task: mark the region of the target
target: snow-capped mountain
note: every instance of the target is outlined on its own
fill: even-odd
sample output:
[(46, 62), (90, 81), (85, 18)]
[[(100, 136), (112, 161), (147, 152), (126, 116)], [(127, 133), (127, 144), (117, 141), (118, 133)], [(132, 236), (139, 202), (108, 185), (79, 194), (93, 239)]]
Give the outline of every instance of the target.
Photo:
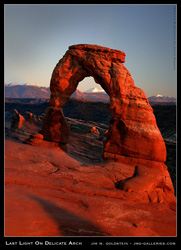
[(161, 98), (165, 96), (159, 94), (154, 97), (161, 97)]
[(148, 100), (150, 104), (159, 104), (164, 103), (162, 104), (167, 104), (171, 103), (176, 104), (176, 98), (170, 96), (166, 96), (158, 94), (159, 95), (149, 97)]
[(28, 84), (30, 83), (21, 84), (21, 85), (17, 83), (12, 83), (8, 84), (4, 84), (4, 88), (5, 98), (47, 98), (47, 100), (50, 96), (50, 91), (49, 87), (41, 87), (35, 84)]
[(21, 85), (26, 86), (30, 86), (39, 87), (41, 87), (36, 84), (25, 83)]
[(91, 88), (83, 92), (86, 93), (105, 93), (105, 94), (107, 93), (103, 90), (100, 90), (96, 88)]
[(7, 85), (11, 87), (11, 86), (15, 86), (20, 85), (18, 83), (14, 82), (13, 83), (7, 84), (6, 83), (6, 87)]

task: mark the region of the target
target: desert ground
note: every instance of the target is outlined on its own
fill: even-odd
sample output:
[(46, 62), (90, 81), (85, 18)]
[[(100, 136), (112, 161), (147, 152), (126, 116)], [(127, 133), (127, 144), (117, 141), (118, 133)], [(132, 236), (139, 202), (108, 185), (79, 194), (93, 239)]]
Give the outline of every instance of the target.
[[(12, 118), (10, 113), (6, 113), (5, 128), (5, 236), (176, 236), (176, 199), (168, 196), (163, 199), (149, 199), (148, 193), (130, 192), (126, 192), (117, 188), (116, 183), (120, 180), (133, 176), (134, 166), (130, 164), (124, 164), (119, 162), (103, 161), (102, 156), (105, 138), (104, 134), (108, 126), (107, 122), (85, 121), (76, 118), (66, 117), (71, 127), (71, 135), (70, 140), (66, 147), (62, 149), (55, 143), (44, 141), (39, 144), (34, 143), (30, 144), (26, 143), (28, 138), (37, 133), (41, 130), (41, 119), (35, 122), (30, 120), (25, 123), (19, 131), (11, 131), (10, 127)], [(175, 130), (165, 139), (167, 150), (167, 160), (169, 172), (176, 191), (175, 159), (176, 143), (174, 140)], [(96, 127), (100, 131), (99, 135), (90, 132), (92, 127)]]

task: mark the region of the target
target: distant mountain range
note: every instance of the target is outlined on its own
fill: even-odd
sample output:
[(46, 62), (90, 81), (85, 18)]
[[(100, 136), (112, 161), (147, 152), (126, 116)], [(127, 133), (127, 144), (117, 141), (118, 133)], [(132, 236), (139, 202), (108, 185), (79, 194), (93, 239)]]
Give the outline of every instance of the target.
[[(5, 98), (44, 98), (49, 99), (50, 97), (50, 88), (48, 87), (42, 87), (35, 84), (31, 85), (32, 84), (26, 83), (21, 85), (17, 83), (12, 83), (8, 84), (4, 84), (4, 88)], [(78, 89), (72, 94), (71, 98), (72, 97), (80, 99), (87, 99), (92, 101), (109, 102), (109, 97), (104, 90), (100, 90), (96, 88), (92, 88), (82, 92)], [(176, 104), (176, 98), (168, 96), (158, 95), (154, 96), (152, 96), (148, 98), (149, 103), (152, 104)]]
[(160, 95), (158, 94), (159, 95), (149, 97), (148, 100), (150, 104), (167, 104), (169, 103), (176, 104), (176, 98), (169, 96)]
[[(17, 83), (12, 83), (8, 84), (5, 84), (5, 98), (45, 98), (49, 99), (50, 97), (50, 88), (48, 87), (42, 87), (35, 84), (31, 85), (27, 83), (21, 85)], [(71, 97), (82, 99), (86, 99), (94, 101), (109, 102), (109, 97), (104, 90), (99, 90), (96, 88), (92, 88), (84, 92), (81, 92), (81, 91), (77, 89), (72, 95)]]
[(50, 96), (50, 91), (49, 87), (41, 87), (35, 84), (31, 85), (27, 83), (25, 84), (20, 85), (17, 83), (12, 83), (8, 84), (5, 84), (4, 92), (5, 94), (5, 98), (49, 98)]
[(109, 102), (109, 97), (104, 90), (99, 90), (96, 88), (92, 88), (85, 91), (86, 92), (81, 92), (81, 91), (77, 89), (72, 95), (71, 97), (82, 99), (87, 99), (92, 101)]

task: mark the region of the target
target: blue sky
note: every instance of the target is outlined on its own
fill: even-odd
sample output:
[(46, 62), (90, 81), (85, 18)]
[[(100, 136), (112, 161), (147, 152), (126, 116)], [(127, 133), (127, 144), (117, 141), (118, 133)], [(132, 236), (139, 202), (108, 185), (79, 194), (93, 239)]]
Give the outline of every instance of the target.
[[(176, 97), (177, 87), (176, 43), (176, 24), (174, 23), (176, 19), (176, 5), (118, 5), (112, 4), (89, 5), (69, 4), (65, 5), (61, 4), (57, 5), (35, 4), (5, 4), (4, 36), (5, 42), (4, 52), (5, 60), (5, 83), (17, 82), (21, 84), (28, 82), (32, 84), (35, 83), (41, 86), (49, 86), (52, 72), (56, 64), (59, 60), (63, 56), (70, 45), (82, 43), (95, 44), (126, 52), (126, 60), (125, 65), (130, 72), (134, 80), (136, 86), (142, 89), (148, 96), (160, 94)], [(90, 77), (83, 80), (78, 87), (82, 92), (92, 87), (101, 87)]]

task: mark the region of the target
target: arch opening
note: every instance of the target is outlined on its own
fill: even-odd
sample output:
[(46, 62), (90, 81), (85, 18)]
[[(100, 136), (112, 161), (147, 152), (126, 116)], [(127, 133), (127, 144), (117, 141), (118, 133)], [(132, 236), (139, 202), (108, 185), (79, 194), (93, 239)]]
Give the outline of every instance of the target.
[(72, 97), (83, 99), (85, 99), (93, 101), (104, 102), (108, 102), (110, 101), (110, 97), (98, 82), (97, 84), (92, 76), (87, 76), (89, 77), (86, 77), (77, 84), (77, 88), (76, 89), (71, 96)]
[(92, 76), (88, 76), (86, 77), (78, 83), (77, 88), (79, 90), (82, 92), (86, 92), (87, 90), (95, 88), (101, 91), (103, 90), (103, 89), (100, 84), (95, 82), (94, 78)]
[[(79, 158), (86, 159), (88, 162), (90, 157), (91, 161), (97, 163), (102, 161), (103, 151), (104, 145), (106, 141), (106, 137), (109, 127), (110, 121), (112, 116), (109, 107), (109, 96), (101, 86), (100, 84), (95, 82), (94, 78), (91, 76), (86, 76), (83, 80), (78, 83), (75, 92), (71, 96), (77, 99), (72, 99), (64, 106), (63, 111), (66, 118), (69, 123), (70, 127), (70, 140), (68, 146), (71, 148), (76, 142), (77, 134), (81, 135), (79, 138), (80, 144), (84, 145), (84, 149), (77, 147), (77, 150), (75, 154), (80, 150)], [(84, 157), (85, 151), (88, 147), (89, 151), (89, 157)], [(84, 93), (79, 93), (79, 90)]]
[[(98, 74), (91, 72), (92, 73), (86, 71), (86, 73), (84, 72), (83, 67), (84, 66), (80, 65), (80, 68), (73, 74), (69, 80), (69, 84), (68, 88), (64, 91), (64, 94), (69, 93), (69, 89), (71, 94), (70, 97), (77, 89), (79, 90), (82, 86), (82, 90), (79, 91), (84, 92), (88, 90), (91, 91), (90, 89), (96, 89), (92, 92), (94, 93), (97, 89), (98, 94), (102, 92), (108, 95), (109, 96), (107, 85), (107, 84), (105, 81), (104, 77), (103, 77)], [(86, 88), (85, 86), (87, 85), (88, 87)]]

